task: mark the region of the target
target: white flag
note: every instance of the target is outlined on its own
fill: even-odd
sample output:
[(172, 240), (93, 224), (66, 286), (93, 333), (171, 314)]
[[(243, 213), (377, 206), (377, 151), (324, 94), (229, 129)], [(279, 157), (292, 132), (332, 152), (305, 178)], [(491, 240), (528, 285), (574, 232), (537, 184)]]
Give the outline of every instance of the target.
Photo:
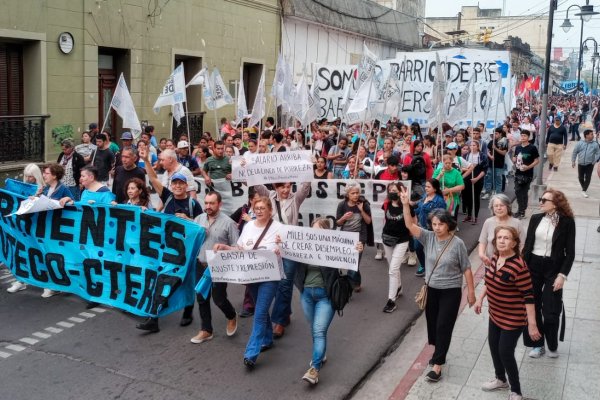
[(320, 92), (318, 79), (318, 75), (315, 70), (312, 85), (309, 92), (308, 99), (308, 109), (304, 117), (305, 123), (304, 125), (308, 125), (319, 117), (320, 111)]
[(271, 92), (270, 96), (282, 101), (284, 100), (284, 88), (286, 80), (286, 72), (285, 61), (282, 54), (279, 53), (276, 66), (276, 70), (273, 83)]
[(226, 105), (233, 104), (233, 98), (229, 93), (218, 69), (214, 68), (210, 76), (209, 83), (205, 79), (204, 86), (204, 93), (206, 106), (210, 110), (218, 109)]
[(300, 80), (297, 84), (295, 90), (295, 98), (293, 104), (292, 113), (295, 118), (300, 122), (302, 126), (305, 126), (305, 115), (307, 114), (309, 106), (309, 89), (306, 81), (306, 77), (304, 74)]
[(376, 65), (379, 60), (377, 56), (368, 49), (365, 43), (363, 43), (363, 54), (360, 62), (358, 66), (358, 79), (360, 84), (364, 83), (373, 73), (375, 69)]
[(187, 83), (186, 88), (187, 86), (198, 85), (204, 85), (204, 84), (206, 80), (207, 70), (206, 68), (203, 68)]
[[(441, 64), (438, 53), (436, 51), (436, 74), (432, 86), (431, 96), (428, 104), (430, 109), (428, 121), (431, 129), (444, 122), (445, 114), (444, 104), (446, 95), (446, 78), (445, 71)], [(437, 133), (440, 135), (443, 133), (439, 132)]]
[(172, 106), (172, 114), (178, 126), (182, 125), (181, 124), (181, 119), (185, 117), (185, 113), (183, 105), (183, 103), (177, 103)]
[(123, 120), (123, 127), (130, 129), (133, 135), (137, 139), (141, 134), (142, 130), (141, 125), (137, 116), (133, 102), (123, 75), (121, 72), (121, 74), (111, 102), (111, 106)]
[(240, 79), (238, 83), (237, 99), (236, 118), (234, 122), (234, 126), (238, 125), (242, 122), (244, 118), (248, 117), (248, 112), (246, 100), (245, 95), (244, 83), (243, 78), (243, 67), (240, 67)]
[(248, 126), (251, 127), (257, 123), (262, 120), (265, 115), (265, 70), (264, 72), (265, 67), (263, 65), (263, 70), (254, 102), (252, 112)]
[(462, 120), (466, 120), (468, 117), (470, 96), (474, 82), (475, 74), (473, 74), (467, 83), (466, 87), (463, 90), (458, 98), (456, 103), (453, 109), (450, 113), (447, 119), (449, 124), (452, 125)]
[(182, 103), (186, 101), (186, 90), (184, 72), (183, 64), (180, 64), (171, 74), (167, 80), (162, 90), (153, 107), (154, 113), (158, 114), (161, 107), (169, 105), (173, 106), (178, 103)]

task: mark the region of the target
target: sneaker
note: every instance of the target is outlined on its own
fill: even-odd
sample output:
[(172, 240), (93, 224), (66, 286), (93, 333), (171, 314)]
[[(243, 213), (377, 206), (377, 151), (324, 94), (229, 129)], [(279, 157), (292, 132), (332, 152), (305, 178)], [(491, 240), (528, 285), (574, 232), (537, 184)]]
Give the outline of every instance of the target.
[(7, 292), (11, 293), (15, 293), (19, 291), (25, 290), (27, 287), (27, 285), (21, 282), (17, 281), (16, 281), (12, 283), (12, 284), (7, 290)]
[(49, 289), (44, 289), (42, 294), (41, 297), (44, 298), (48, 298), (53, 296), (59, 293)]
[(490, 194), (489, 193), (485, 193), (481, 198), (482, 200), (486, 200), (490, 198)]
[(226, 333), (228, 337), (234, 336), (237, 330), (237, 315), (236, 313), (236, 317), (230, 320), (228, 320), (226, 328)]
[(254, 315), (254, 311), (252, 310), (248, 310), (244, 309), (239, 313), (239, 317), (242, 318), (248, 318), (253, 316)]
[(403, 293), (402, 286), (400, 286), (397, 290), (395, 297), (395, 299), (398, 299)]
[[(323, 366), (327, 361), (327, 355), (324, 355), (322, 359), (322, 362), (321, 367), (323, 367)], [(309, 363), (309, 367), (312, 367), (313, 366), (312, 359)]]
[(317, 384), (319, 380), (319, 373), (315, 368), (311, 367), (304, 375), (302, 378), (304, 381), (308, 382), (313, 385)]
[(383, 258), (383, 251), (379, 249), (378, 248), (375, 256), (375, 260), (382, 260)]
[(528, 356), (532, 358), (540, 358), (545, 352), (545, 348), (543, 347), (535, 347), (529, 352)]
[(423, 266), (419, 266), (415, 274), (417, 277), (421, 277), (425, 276), (425, 268)]
[(159, 328), (158, 321), (157, 319), (149, 318), (148, 317), (145, 321), (136, 325), (136, 328), (142, 330), (147, 331), (151, 333), (155, 333), (159, 332)]
[(554, 351), (548, 350), (547, 355), (550, 358), (558, 358), (559, 356), (558, 352), (556, 351)]
[(414, 266), (417, 265), (418, 260), (415, 252), (409, 252), (408, 260), (407, 264), (410, 266)]
[(383, 307), (383, 312), (387, 313), (391, 313), (396, 310), (397, 307), (394, 301), (390, 299), (389, 299), (386, 304), (384, 308)]
[(500, 389), (505, 389), (509, 388), (509, 384), (508, 383), (497, 378), (495, 378), (483, 384), (481, 388), (484, 391), (494, 391)]
[(425, 379), (431, 382), (438, 382), (441, 378), (441, 372), (439, 373), (437, 373), (433, 370), (432, 370), (426, 375)]
[(523, 399), (522, 395), (520, 395), (514, 392), (511, 392), (508, 399), (511, 400), (521, 400)]
[(210, 340), (213, 339), (213, 334), (203, 330), (201, 330), (197, 335), (190, 339), (190, 342), (195, 344), (199, 344)]
[(244, 358), (243, 361), (244, 364), (248, 370), (253, 370), (255, 366), (255, 362), (248, 358)]
[(582, 194), (584, 198), (589, 198), (589, 196), (586, 191), (582, 191)]

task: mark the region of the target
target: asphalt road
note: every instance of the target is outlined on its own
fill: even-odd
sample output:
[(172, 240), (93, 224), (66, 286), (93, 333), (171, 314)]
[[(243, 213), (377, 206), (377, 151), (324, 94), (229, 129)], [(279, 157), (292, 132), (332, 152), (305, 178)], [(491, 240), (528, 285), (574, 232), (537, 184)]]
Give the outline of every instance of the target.
[[(387, 262), (374, 260), (375, 248), (368, 248), (361, 264), (364, 290), (354, 296), (341, 317), (336, 316), (330, 328), (327, 354), (328, 361), (321, 370), (319, 385), (312, 387), (301, 380), (311, 358), (311, 342), (310, 331), (301, 310), (298, 292), (294, 292), (292, 322), (284, 337), (276, 342), (274, 348), (260, 356), (255, 371), (248, 372), (241, 361), (251, 326), (251, 320), (241, 319), (237, 334), (229, 339), (225, 334), (225, 317), (213, 306), (214, 340), (198, 345), (193, 344), (188, 340), (198, 332), (200, 324), (196, 308), (192, 326), (179, 327), (180, 312), (161, 319), (161, 332), (148, 335), (134, 328), (138, 318), (107, 307), (87, 311), (81, 299), (71, 295), (58, 295), (45, 300), (40, 297), (41, 290), (33, 287), (13, 295), (6, 292), (11, 280), (3, 266), (0, 273), (0, 399), (25, 400), (86, 399), (232, 399), (294, 399), (309, 396), (313, 399), (349, 399), (353, 391), (399, 340), (419, 314), (412, 298), (423, 281), (414, 275), (415, 267), (402, 266), (403, 297), (398, 301), (398, 308), (392, 315), (381, 312), (387, 300)], [(478, 226), (461, 223), (459, 235), (470, 250), (475, 247), (483, 221), (488, 217), (487, 201), (483, 201)], [(230, 284), (229, 295), (235, 307), (240, 309), (244, 287)]]

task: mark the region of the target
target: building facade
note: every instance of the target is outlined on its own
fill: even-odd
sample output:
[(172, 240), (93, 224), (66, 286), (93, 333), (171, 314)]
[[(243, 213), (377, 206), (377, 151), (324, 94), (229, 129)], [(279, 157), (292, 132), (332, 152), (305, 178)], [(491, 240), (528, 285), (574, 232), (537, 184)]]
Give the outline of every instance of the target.
[[(175, 136), (169, 107), (162, 108), (158, 115), (152, 111), (152, 107), (167, 78), (176, 65), (183, 63), (187, 81), (203, 67), (218, 67), (225, 81), (233, 91), (243, 68), (248, 106), (252, 105), (263, 67), (266, 73), (267, 93), (270, 88), (280, 47), (281, 29), (281, 14), (278, 0), (180, 0), (176, 1), (120, 0), (8, 0), (0, 14), (0, 143), (0, 168), (14, 167), (15, 162), (55, 160), (60, 150), (58, 143), (62, 137), (72, 135), (77, 140), (91, 122), (108, 127), (118, 139), (122, 130), (120, 119), (110, 109), (110, 101), (120, 74), (124, 75), (142, 124), (154, 125), (158, 137)], [(207, 111), (202, 100), (202, 86), (190, 86), (187, 90), (187, 108), (190, 119), (190, 127), (196, 134), (206, 130), (215, 132), (216, 119), (235, 115), (234, 105), (222, 108), (216, 113)]]

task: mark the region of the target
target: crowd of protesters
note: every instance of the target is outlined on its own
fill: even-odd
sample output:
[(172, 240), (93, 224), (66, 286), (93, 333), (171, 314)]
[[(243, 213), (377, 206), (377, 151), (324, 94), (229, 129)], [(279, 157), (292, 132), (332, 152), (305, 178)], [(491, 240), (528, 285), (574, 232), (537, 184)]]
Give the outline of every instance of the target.
[[(314, 160), (314, 180), (347, 179), (345, 194), (335, 213), (335, 228), (325, 220), (315, 220), (314, 228), (359, 232), (359, 263), (364, 263), (363, 246), (377, 246), (375, 260), (387, 259), (389, 279), (387, 296), (382, 297), (384, 313), (393, 313), (402, 294), (401, 265), (414, 265), (416, 276), (425, 277), (429, 287), (426, 310), (429, 343), (435, 347), (427, 379), (434, 382), (441, 379), (465, 280), (469, 303), (479, 313), (486, 295), (490, 304), (490, 348), (497, 377), (482, 386), (483, 390), (510, 388), (512, 400), (522, 398), (513, 350), (523, 330), (533, 358), (542, 356), (547, 342), (549, 357), (558, 357), (558, 331), (562, 290), (573, 262), (575, 230), (572, 211), (563, 193), (549, 188), (540, 199), (542, 213), (534, 215), (528, 228), (522, 224), (527, 212), (530, 187), (540, 162), (539, 138), (544, 133), (549, 169), (556, 172), (569, 139), (580, 140), (579, 125), (589, 117), (595, 128), (586, 132), (573, 153), (573, 167), (577, 162), (584, 197), (594, 165), (599, 161), (600, 149), (593, 136), (600, 118), (597, 105), (569, 98), (553, 98), (547, 121), (540, 121), (540, 104), (518, 104), (505, 119), (493, 128), (480, 124), (462, 129), (445, 124), (427, 132), (416, 122), (408, 124), (395, 120), (345, 126), (340, 119), (315, 121), (309, 127), (287, 126), (268, 117), (263, 128), (233, 125), (225, 118), (217, 135), (206, 132), (192, 142), (188, 136), (158, 139), (150, 125), (136, 141), (130, 132), (122, 132), (119, 147), (108, 132), (100, 132), (94, 123), (82, 135), (77, 146), (72, 138), (64, 140), (58, 161), (43, 166), (27, 165), (23, 180), (39, 185), (39, 192), (68, 204), (79, 201), (137, 205), (193, 221), (206, 229), (206, 240), (198, 256), (197, 279), (207, 267), (206, 250), (247, 249), (270, 249), (278, 253), (278, 231), (282, 225), (298, 225), (298, 214), (310, 190), (310, 182), (291, 187), (295, 182), (249, 187), (248, 203), (229, 216), (221, 212), (221, 194), (213, 190), (212, 180), (232, 178), (231, 157), (246, 154), (310, 150)], [(283, 258), (284, 278), (280, 281), (247, 285), (243, 306), (238, 313), (227, 297), (227, 284), (213, 283), (212, 297), (227, 319), (227, 337), (236, 334), (239, 317), (254, 317), (252, 331), (242, 360), (248, 369), (255, 368), (259, 354), (271, 348), (274, 339), (283, 337), (290, 321), (294, 283), (301, 291), (302, 307), (312, 329), (313, 357), (303, 379), (312, 384), (319, 382), (319, 370), (326, 361), (327, 329), (334, 315), (326, 287), (336, 268), (308, 266)], [(486, 288), (476, 300), (468, 253), (458, 234), (461, 224), (480, 225), (481, 200), (488, 200), (492, 216), (482, 223), (478, 254), (486, 268)], [(389, 180), (383, 209), (385, 218), (380, 243), (374, 243), (371, 203), (361, 195), (360, 180)], [(209, 298), (197, 295), (202, 329), (190, 341), (197, 344), (213, 339)], [(347, 272), (355, 292), (360, 292), (364, 284), (360, 270)], [(158, 318), (149, 318), (136, 327), (151, 332), (160, 332)], [(196, 177), (202, 178), (208, 189), (202, 205), (198, 200)], [(193, 322), (193, 304), (184, 309), (180, 323), (183, 327)], [(513, 185), (518, 209), (514, 211), (505, 192), (508, 185)], [(7, 290), (12, 293), (25, 289), (27, 285), (17, 281)], [(57, 294), (44, 289), (43, 298)], [(151, 201), (151, 191), (159, 198)], [(410, 195), (405, 187), (410, 180)]]

